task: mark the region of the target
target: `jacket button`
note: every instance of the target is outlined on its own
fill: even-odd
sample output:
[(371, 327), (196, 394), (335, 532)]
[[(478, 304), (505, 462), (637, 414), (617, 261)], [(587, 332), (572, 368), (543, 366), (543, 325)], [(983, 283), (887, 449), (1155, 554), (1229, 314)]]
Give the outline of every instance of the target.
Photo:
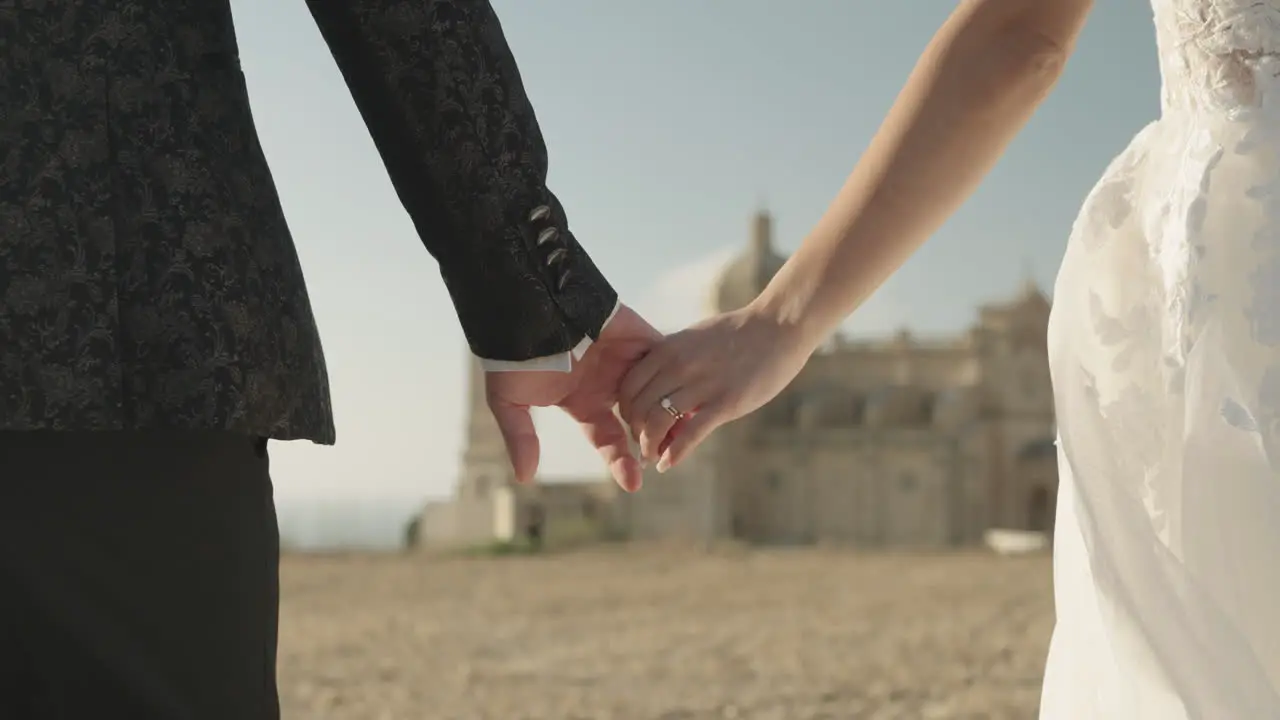
[(539, 233), (536, 241), (538, 246), (553, 241), (558, 238), (559, 231), (553, 227), (541, 230)]
[(559, 277), (557, 283), (557, 291), (563, 291), (565, 286), (566, 285), (571, 273), (566, 269)]
[(567, 253), (567, 249), (561, 247), (552, 251), (548, 256), (545, 263), (550, 266), (564, 258)]
[(550, 217), (551, 213), (551, 208), (546, 205), (539, 205), (529, 214), (529, 222), (536, 222)]

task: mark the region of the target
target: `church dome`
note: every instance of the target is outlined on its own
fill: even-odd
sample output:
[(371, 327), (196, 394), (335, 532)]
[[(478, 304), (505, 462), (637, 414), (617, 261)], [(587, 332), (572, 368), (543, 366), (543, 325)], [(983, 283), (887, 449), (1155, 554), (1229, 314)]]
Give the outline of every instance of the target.
[(722, 312), (742, 308), (756, 298), (785, 262), (786, 258), (778, 254), (772, 247), (772, 218), (767, 212), (761, 211), (754, 216), (750, 242), (747, 248), (727, 266), (714, 286), (711, 302), (713, 312)]

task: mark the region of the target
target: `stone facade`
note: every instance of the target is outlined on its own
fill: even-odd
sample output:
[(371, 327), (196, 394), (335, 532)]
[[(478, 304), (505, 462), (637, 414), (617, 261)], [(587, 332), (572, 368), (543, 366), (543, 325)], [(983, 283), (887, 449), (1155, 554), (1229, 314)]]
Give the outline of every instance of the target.
[[(651, 474), (640, 494), (615, 496), (606, 481), (589, 481), (507, 493), (515, 518), (542, 492), (560, 512), (546, 515), (548, 527), (569, 517), (582, 521), (582, 508), (595, 503), (596, 518), (632, 538), (708, 541), (733, 538), (765, 544), (832, 543), (881, 548), (934, 548), (978, 544), (991, 527), (1051, 532), (1057, 486), (1052, 394), (1046, 352), (1049, 300), (1030, 282), (1016, 298), (980, 308), (975, 324), (959, 337), (920, 339), (905, 331), (881, 341), (834, 340), (811, 360), (788, 389), (758, 412), (720, 429), (683, 465), (664, 475)], [(482, 401), (477, 368), (472, 377), (473, 396), (468, 445), (458, 497), (461, 506), (512, 486), (501, 440)], [(770, 216), (761, 212), (753, 219), (750, 245), (724, 272), (711, 297), (712, 312), (742, 307), (757, 295), (786, 260), (773, 250)]]

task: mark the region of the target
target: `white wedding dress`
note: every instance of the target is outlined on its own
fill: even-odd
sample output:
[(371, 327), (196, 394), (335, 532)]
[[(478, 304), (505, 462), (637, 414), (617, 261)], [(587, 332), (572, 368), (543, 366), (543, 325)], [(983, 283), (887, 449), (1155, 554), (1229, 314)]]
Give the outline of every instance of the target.
[(1141, 131), (1088, 197), (1074, 228), (1056, 285), (1049, 346), (1057, 406), (1061, 487), (1055, 543), (1056, 626), (1050, 650), (1041, 705), (1041, 720), (1266, 720), (1280, 717), (1280, 0), (1153, 0), (1163, 85), (1161, 118)]

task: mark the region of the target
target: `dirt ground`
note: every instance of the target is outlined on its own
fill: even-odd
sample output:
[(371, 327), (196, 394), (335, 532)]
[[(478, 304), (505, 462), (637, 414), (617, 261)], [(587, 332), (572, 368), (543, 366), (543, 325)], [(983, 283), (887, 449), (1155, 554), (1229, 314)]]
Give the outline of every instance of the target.
[(420, 555), (390, 556), (288, 557), (283, 564), (280, 672), (285, 720), (906, 720), (1034, 720), (1053, 613), (1048, 557), (1000, 558), (978, 553), (955, 555), (866, 555), (822, 549), (704, 552), (632, 548), (538, 557), (447, 559)]

